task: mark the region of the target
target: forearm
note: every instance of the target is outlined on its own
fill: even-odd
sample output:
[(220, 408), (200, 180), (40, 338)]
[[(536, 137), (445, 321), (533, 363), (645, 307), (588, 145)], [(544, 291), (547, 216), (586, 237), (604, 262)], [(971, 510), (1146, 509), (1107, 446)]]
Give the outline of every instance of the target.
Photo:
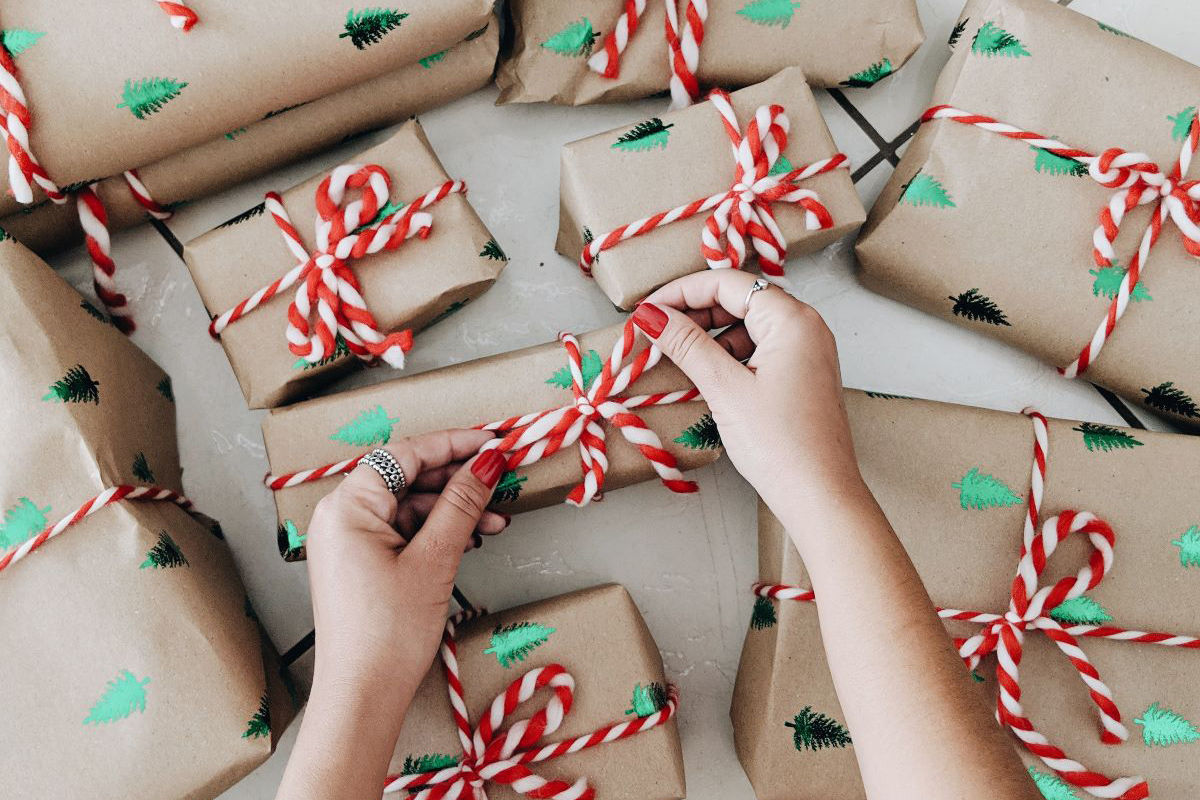
[(1010, 744), (979, 697), (903, 547), (866, 486), (856, 485), (839, 497), (817, 501), (797, 500), (780, 515), (807, 566), (816, 596), (824, 646), (870, 799), (988, 797), (997, 800), (1032, 800), (1038, 796)]

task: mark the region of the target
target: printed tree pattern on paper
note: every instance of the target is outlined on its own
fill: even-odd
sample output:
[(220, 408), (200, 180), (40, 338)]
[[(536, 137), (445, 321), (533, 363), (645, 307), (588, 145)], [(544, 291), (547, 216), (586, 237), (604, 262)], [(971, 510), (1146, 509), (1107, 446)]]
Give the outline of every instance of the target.
[(611, 145), (612, 148), (628, 152), (644, 152), (656, 149), (664, 149), (668, 144), (670, 133), (673, 124), (664, 124), (660, 118), (656, 117), (640, 123), (619, 137), (617, 141)]
[(0, 32), (0, 44), (14, 57), (18, 56), (36, 44), (45, 34), (44, 32), (21, 29), (5, 29)]
[(962, 317), (966, 319), (998, 326), (1011, 326), (1004, 312), (990, 298), (981, 294), (979, 288), (973, 288), (956, 296), (947, 297), (954, 303), (952, 310), (953, 315)]
[[(1092, 289), (1094, 296), (1115, 299), (1119, 291), (1122, 282), (1128, 270), (1114, 262), (1113, 266), (1088, 271), (1094, 278)], [(1140, 279), (1130, 292), (1130, 297), (1133, 302), (1149, 301), (1154, 300)]]
[(93, 379), (82, 365), (78, 364), (69, 370), (62, 378), (51, 385), (47, 394), (42, 397), (43, 401), (52, 402), (89, 403), (99, 405), (99, 383)]
[(144, 452), (138, 451), (134, 458), (131, 469), (132, 473), (137, 480), (146, 483), (155, 483), (155, 476), (147, 461)]
[(1080, 800), (1079, 796), (1070, 785), (1055, 774), (1040, 771), (1034, 767), (1029, 767), (1028, 772), (1035, 785), (1045, 800)]
[(1143, 402), (1146, 406), (1164, 412), (1189, 418), (1195, 418), (1200, 417), (1200, 410), (1193, 399), (1179, 388), (1175, 387), (1173, 382), (1169, 381), (1160, 384), (1150, 389), (1140, 389), (1146, 396)]
[(683, 431), (680, 436), (675, 438), (674, 442), (695, 450), (710, 450), (722, 448), (722, 442), (717, 425), (710, 414), (705, 414), (695, 423)]
[(260, 203), (245, 210), (217, 226), (217, 227), (222, 228), (228, 227), (236, 225), (263, 214), (265, 210), (265, 201)]
[(957, 45), (966, 29), (970, 19), (969, 17), (961, 20), (956, 24), (952, 31), (948, 40), (948, 47), (952, 49)]
[(879, 392), (871, 391), (866, 391), (865, 393), (868, 398), (894, 400), (898, 399), (905, 400), (912, 400), (912, 397), (903, 395)]
[(986, 21), (977, 32), (972, 43), (972, 52), (989, 57), (998, 56), (1002, 57), (1017, 58), (1030, 56), (1029, 52), (1018, 38), (1006, 30), (998, 26), (993, 21)]
[(793, 18), (795, 10), (801, 6), (801, 2), (793, 2), (793, 0), (750, 0), (736, 13), (746, 19), (760, 25), (784, 28), (789, 26)]
[(281, 554), (287, 561), (295, 560), (304, 546), (306, 535), (301, 534), (292, 519), (285, 519), (283, 524), (279, 525), (277, 531), (277, 543)]
[(352, 10), (348, 11), (344, 26), (344, 32), (339, 34), (339, 38), (349, 38), (356, 48), (362, 50), (371, 45), (380, 42), (386, 34), (399, 27), (408, 14), (391, 8), (366, 8), (358, 11)]
[(986, 678), (984, 678), (977, 670), (973, 670), (969, 673), (974, 683), (982, 683), (986, 682)]
[(499, 504), (515, 502), (519, 497), (523, 484), (528, 480), (527, 476), (521, 475), (515, 471), (509, 470), (504, 473), (494, 490), (489, 504)]
[(110, 320), (94, 305), (85, 299), (81, 299), (79, 307), (96, 320), (106, 324), (111, 324)]
[(443, 50), (422, 58), (418, 61), (423, 68), (428, 69), (432, 68), (436, 64), (442, 62), (445, 58), (449, 50)]
[(1143, 740), (1148, 747), (1163, 747), (1200, 740), (1200, 733), (1194, 725), (1181, 715), (1171, 710), (1161, 707), (1158, 703), (1154, 703), (1138, 718), (1134, 719), (1135, 724), (1142, 726)]
[(634, 686), (631, 703), (631, 707), (625, 711), (625, 715), (634, 715), (640, 718), (645, 718), (651, 716), (667, 706), (668, 700), (667, 692), (663, 686), (657, 683), (650, 683), (644, 686), (640, 683)]
[(497, 261), (507, 262), (509, 259), (495, 238), (491, 238), (485, 245), (479, 254), (480, 257), (486, 258)]
[(188, 84), (171, 78), (151, 77), (138, 80), (127, 79), (122, 90), (122, 102), (117, 105), (118, 108), (127, 108), (139, 121), (161, 110), (165, 104), (176, 98)]
[(1172, 138), (1177, 141), (1182, 142), (1188, 137), (1193, 122), (1197, 115), (1197, 106), (1190, 106), (1177, 114), (1168, 117), (1168, 121), (1172, 122)]
[[(1181, 566), (1185, 568), (1200, 567), (1200, 526), (1192, 525), (1177, 539), (1170, 543), (1179, 549), (1179, 557)], [(0, 549), (2, 549), (2, 542), (0, 542)]]
[(0, 242), (11, 240), (14, 239), (9, 232), (3, 228), (0, 228)]
[(293, 365), (293, 370), (309, 370), (328, 365), (350, 354), (349, 349), (343, 337), (340, 334), (335, 337), (335, 346), (333, 351), (326, 356), (314, 362), (309, 361), (303, 357), (298, 358)]
[(774, 177), (787, 174), (795, 169), (794, 165), (786, 155), (780, 154), (775, 163), (768, 172), (768, 176)]
[(942, 183), (934, 177), (918, 171), (909, 182), (902, 187), (899, 202), (916, 207), (956, 208), (956, 205)]
[(398, 422), (398, 418), (389, 418), (381, 404), (372, 409), (365, 410), (329, 437), (333, 440), (356, 446), (366, 446), (389, 443), (394, 425)]
[(1085, 422), (1072, 429), (1082, 434), (1085, 447), (1090, 451), (1108, 452), (1119, 449), (1130, 449), (1144, 445), (1128, 432), (1112, 426), (1097, 423)]
[(171, 380), (169, 376), (164, 376), (156, 385), (156, 391), (170, 402), (174, 403), (175, 399)]
[[(604, 364), (603, 358), (594, 350), (590, 350), (581, 356), (581, 372), (585, 389), (590, 389), (593, 383), (603, 370)], [(569, 366), (562, 366), (550, 378), (545, 381), (547, 384), (564, 389), (571, 389), (573, 380)]]
[(569, 24), (560, 31), (546, 39), (540, 46), (554, 53), (568, 57), (591, 56), (595, 43), (601, 34), (594, 30), (589, 19), (585, 17), (578, 21)]
[(1104, 23), (1102, 22), (1097, 22), (1098, 28), (1103, 31), (1124, 38), (1136, 38), (1128, 33), (1120, 29)]
[(1022, 502), (1022, 498), (1011, 490), (1004, 482), (987, 473), (982, 473), (978, 467), (971, 467), (960, 481), (951, 484), (952, 488), (959, 490), (960, 507), (965, 510), (971, 509), (982, 510), (993, 508), (1013, 506)]
[(20, 497), (16, 504), (5, 510), (0, 527), (0, 552), (14, 548), (40, 533), (49, 523), (47, 516), (51, 510), (49, 506), (41, 508), (27, 497)]
[(484, 35), (490, 27), (490, 23), (485, 23), (485, 25), (478, 29), (468, 34), (464, 39), (464, 41), (473, 41)]
[(894, 72), (894, 68), (890, 60), (886, 58), (869, 67), (852, 75), (846, 80), (841, 82), (842, 86), (854, 88), (869, 88)]
[(241, 738), (247, 739), (267, 738), (271, 736), (269, 698), (265, 692), (262, 696), (257, 710), (247, 723), (247, 727)]
[(447, 754), (433, 753), (417, 756), (407, 755), (401, 769), (401, 775), (413, 775), (436, 771), (450, 767), (457, 766), (459, 759), (455, 756)]
[(227, 139), (231, 141), (235, 140), (238, 136), (246, 132), (248, 128), (244, 127), (241, 127), (225, 133), (224, 136)]
[(453, 302), (452, 304), (429, 321), (428, 328), (443, 321), (459, 311), (470, 302), (470, 297), (462, 300)]
[(1067, 176), (1080, 177), (1087, 176), (1089, 172), (1087, 165), (1075, 159), (1059, 155), (1039, 147), (1030, 147), (1032, 151), (1036, 153), (1035, 164), (1035, 170), (1039, 173), (1057, 176)]
[(140, 569), (166, 569), (190, 566), (186, 557), (179, 546), (167, 532), (161, 531), (155, 545), (147, 552), (145, 560), (140, 564)]
[(266, 113), (262, 119), (264, 120), (279, 116), (297, 108), (309, 104), (306, 102), (288, 105), (283, 107)]
[(751, 617), (751, 628), (755, 630), (762, 630), (774, 626), (777, 622), (777, 614), (773, 602), (767, 597), (758, 596), (755, 600)]
[(556, 630), (533, 622), (521, 622), (503, 626), (497, 626), (491, 635), (490, 647), (484, 650), (484, 654), (494, 654), (500, 666), (507, 669), (515, 662), (523, 662), (532, 651), (547, 642), (549, 637)]
[(1086, 595), (1082, 595), (1065, 601), (1048, 612), (1051, 618), (1065, 625), (1097, 625), (1112, 621), (1113, 617), (1101, 604)]
[(362, 224), (353, 230), (354, 233), (359, 233), (376, 224), (382, 220), (403, 209), (407, 206), (407, 202), (403, 201), (396, 201), (388, 200), (378, 211), (373, 219)]
[(793, 743), (796, 750), (801, 751), (805, 750), (816, 751), (826, 748), (843, 748), (852, 744), (849, 732), (835, 720), (821, 713), (813, 711), (811, 706), (806, 706), (791, 722), (785, 723), (785, 727), (793, 728)]
[(139, 680), (130, 670), (121, 670), (120, 674), (108, 683), (104, 693), (92, 707), (83, 721), (84, 725), (103, 724), (118, 721), (129, 717), (135, 712), (144, 712), (147, 701), (146, 686), (150, 681), (149, 677)]

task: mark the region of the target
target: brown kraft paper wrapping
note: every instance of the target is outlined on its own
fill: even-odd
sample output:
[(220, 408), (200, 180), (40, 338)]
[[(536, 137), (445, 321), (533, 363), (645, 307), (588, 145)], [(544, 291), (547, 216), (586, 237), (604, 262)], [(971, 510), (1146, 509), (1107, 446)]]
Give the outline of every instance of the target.
[[(295, 711), (281, 683), (277, 657), (255, 622), (230, 554), (215, 528), (168, 502), (121, 502), (104, 507), (0, 573), (0, 706), (0, 739), (15, 746), (0, 748), (5, 797), (118, 797), (149, 800), (215, 797), (265, 760)], [(0, 293), (9, 311), (4, 317), (5, 413), (1, 421), (9, 454), (0, 465), (0, 553), (10, 550), (112, 485), (147, 483), (180, 490), (173, 407), (166, 375), (114, 328), (90, 315), (81, 297), (24, 247), (9, 239), (0, 243)], [(187, 563), (152, 562), (151, 553), (166, 535)], [(68, 372), (85, 369), (87, 379), (68, 381)], [(265, 702), (270, 731), (259, 712)], [(112, 697), (110, 681), (122, 686)]]
[[(527, 671), (554, 664), (562, 665), (576, 681), (574, 705), (560, 728), (540, 744), (549, 744), (585, 735), (635, 714), (633, 698), (635, 687), (666, 686), (661, 655), (638, 609), (623, 586), (608, 584), (517, 607), (459, 625), (457, 638), (460, 673), (472, 726), (477, 726), (494, 698)], [(675, 719), (623, 739), (529, 766), (533, 772), (546, 779), (573, 783), (583, 776), (598, 796), (618, 800), (674, 800), (685, 796), (683, 762)], [(462, 748), (451, 712), (444, 668), (439, 658), (421, 684), (406, 716), (388, 774), (399, 774), (423, 756), (462, 756)], [(523, 622), (552, 630), (520, 660), (511, 659), (503, 666), (499, 658), (509, 654), (503, 643), (492, 640), (494, 630)], [(551, 692), (543, 689), (505, 721), (504, 728), (542, 708)], [(509, 787), (489, 781), (485, 789), (492, 800), (517, 800), (520, 796)]]
[[(666, 127), (664, 144), (636, 151), (613, 146), (639, 122), (566, 145), (562, 151), (560, 224), (556, 250), (577, 263), (588, 234), (598, 239), (620, 226), (731, 188), (735, 171), (730, 140), (720, 115), (709, 102), (661, 115), (660, 121)], [(677, 221), (625, 241), (601, 253), (592, 268), (597, 284), (619, 308), (628, 309), (664, 283), (706, 267), (701, 251), (701, 234), (708, 214)], [(790, 120), (789, 143), (783, 154), (796, 167), (829, 158), (838, 152), (802, 73), (793, 67), (762, 83), (732, 94), (732, 104), (743, 130), (761, 104), (782, 104)], [(787, 203), (771, 205), (792, 256), (819, 250), (859, 227), (866, 217), (847, 168), (834, 170), (803, 182), (803, 187), (816, 192), (835, 220), (832, 229), (807, 231), (804, 209)]]
[[(478, 296), (492, 285), (507, 263), (502, 252), (489, 249), (492, 238), (463, 194), (451, 194), (428, 209), (435, 221), (428, 239), (411, 238), (397, 249), (364, 256), (349, 263), (361, 282), (363, 299), (384, 332), (406, 328), (420, 330)], [(257, 207), (188, 243), (183, 254), (209, 314), (220, 315), (297, 265), (271, 215)], [(251, 408), (271, 407), (300, 397), (360, 362), (351, 355), (307, 369), (289, 349), (285, 336), (288, 308), (296, 292), (295, 286), (229, 325), (220, 338)], [(403, 125), (392, 138), (352, 159), (354, 163), (381, 165), (391, 175), (393, 200), (407, 203), (444, 183), (449, 177), (432, 150), (419, 124), (414, 120)], [(328, 174), (328, 170), (283, 193), (283, 203), (310, 251), (314, 245), (315, 189)]]
[[(852, 390), (845, 395), (862, 473), (913, 561), (937, 606), (997, 613), (1007, 610), (1019, 558), (1033, 452), (1032, 422), (1024, 416), (932, 402), (874, 398)], [(1116, 533), (1114, 567), (1088, 595), (1113, 618), (1110, 624), (1130, 629), (1196, 636), (1200, 583), (1190, 566), (1200, 565), (1200, 504), (1195, 497), (1194, 476), (1200, 473), (1200, 443), (1190, 437), (1050, 420), (1048, 466), (1042, 520), (1065, 510), (1091, 511), (1111, 524)], [(1119, 747), (1100, 743), (1094, 707), (1069, 660), (1043, 634), (1028, 632), (1020, 669), (1023, 705), (1031, 722), (1072, 758), (1110, 777), (1140, 775), (1148, 780), (1152, 797), (1179, 800), (1195, 796), (1194, 742), (1147, 746), (1139, 720), (1154, 703), (1200, 724), (1200, 700), (1194, 688), (1200, 672), (1200, 655), (1191, 650), (1083, 637), (1079, 643), (1111, 689), (1131, 737)], [(817, 626), (818, 605), (792, 600), (772, 601), (778, 623), (752, 626), (747, 634), (731, 712), (739, 756), (760, 800), (788, 798), (865, 799), (852, 746), (798, 751), (788, 724), (807, 707), (844, 724)], [(760, 506), (760, 581), (810, 586), (801, 560), (779, 522)], [(1092, 549), (1083, 536), (1073, 535), (1058, 547), (1039, 583), (1047, 586), (1085, 566)], [(963, 507), (957, 488), (971, 469), (1000, 481), (1011, 505)], [(980, 700), (994, 709), (997, 696), (995, 655), (986, 657), (978, 669)], [(1050, 770), (1013, 738), (1025, 761), (1049, 782)], [(946, 628), (957, 637), (980, 632), (981, 626), (952, 622)], [(964, 666), (963, 681), (973, 680)]]
[[(1086, 175), (1070, 175), (1071, 164), (1031, 149), (1030, 145), (944, 119), (922, 125), (876, 205), (857, 246), (864, 282), (876, 291), (1010, 343), (1060, 368), (1074, 361), (1105, 317), (1122, 272), (1104, 274), (1092, 259), (1093, 232), (1113, 193)], [(1086, 16), (1040, 0), (973, 0), (963, 12), (963, 33), (937, 85), (931, 105), (949, 104), (973, 114), (983, 114), (1097, 154), (1114, 147), (1147, 154), (1166, 171), (1176, 165), (1189, 116), (1200, 96), (1200, 70), (1143, 42), (1111, 33)], [(1189, 345), (1200, 332), (1200, 315), (1191, 299), (1200, 291), (1200, 272), (1183, 247), (1178, 227), (1168, 221), (1143, 273), (1144, 279), (1114, 333), (1084, 377), (1189, 427), (1200, 424), (1200, 412), (1190, 398), (1200, 398), (1200, 352)], [(1142, 206), (1127, 216), (1115, 246), (1119, 266), (1127, 266), (1150, 220), (1152, 206)], [(991, 24), (987, 41), (996, 42), (999, 28), (1018, 40), (1001, 53), (975, 52), (977, 30)], [(971, 290), (982, 296), (971, 319), (961, 300)], [(919, 191), (910, 196), (905, 189), (919, 172)], [(1003, 315), (1003, 322), (980, 304), (988, 301)]]
[[(369, 414), (382, 423), (374, 432), (375, 443), (450, 428), (468, 428), (572, 403), (571, 391), (549, 381), (565, 375), (567, 357), (562, 343), (554, 342), (394, 380), (273, 410), (264, 419), (263, 432), (272, 474), (282, 475), (355, 457), (369, 450), (372, 444), (354, 445), (343, 440), (371, 441), (347, 435), (361, 415)], [(562, 503), (572, 487), (581, 480), (578, 447), (572, 446), (502, 478), (493, 505), (503, 511), (517, 513)], [(685, 472), (712, 462), (720, 455), (715, 448), (691, 447), (674, 440), (690, 427), (707, 421), (708, 406), (699, 400), (636, 410)], [(316, 503), (337, 484), (333, 476), (274, 492), (279, 525), (293, 537), (304, 534)], [(611, 426), (605, 424), (609, 466), (603, 488), (605, 492), (657, 477), (642, 454)], [(681, 390), (691, 386), (681, 372), (664, 358), (630, 387), (624, 396)], [(582, 354), (594, 349), (600, 358), (608, 359), (622, 328), (617, 326), (579, 336)], [(290, 560), (303, 557), (303, 549), (281, 537), (281, 549)], [(634, 353), (646, 346), (643, 338)]]
[[(381, 128), (447, 103), (481, 88), (492, 78), (499, 38), (498, 26), (492, 22), (481, 34), (430, 58), (293, 108), (279, 110), (239, 131), (232, 132), (164, 158), (137, 171), (153, 198), (168, 209), (215, 194), (232, 186), (323, 151), (359, 133)], [(45, 202), (24, 211), (11, 196), (0, 196), (0, 227), (41, 255), (75, 244), (83, 238), (74, 205)], [(129, 228), (146, 220), (146, 211), (134, 198), (124, 178), (120, 175), (93, 184), (108, 213), (110, 230)]]
[[(700, 85), (734, 89), (761, 81), (790, 66), (801, 66), (814, 86), (869, 86), (901, 67), (923, 42), (924, 35), (914, 0), (844, 0), (836, 4), (769, 0), (709, 0), (697, 75)], [(590, 70), (587, 57), (603, 48), (605, 35), (612, 31), (625, 5), (617, 0), (573, 0), (564, 3), (545, 0), (512, 0), (508, 5), (515, 38), (511, 50), (503, 59), (496, 79), (501, 91), (499, 102), (550, 102), (575, 105), (604, 101), (626, 101), (667, 91), (669, 82), (669, 49), (665, 38), (666, 10), (661, 0), (650, 1), (621, 59), (619, 78), (608, 79)], [(679, 18), (682, 25), (687, 2), (681, 0)]]
[[(155, 3), (123, 3), (119, 14), (108, 4), (73, 5), (41, 0), (12, 0), (4, 5), (3, 27), (45, 33), (14, 58), (34, 122), (30, 131), (32, 151), (59, 186), (111, 176), (211, 140), (262, 119), (267, 113), (320, 98), (395, 70), (458, 43), (491, 20), (493, 0), (409, 0), (403, 9), (377, 8), (350, 10), (344, 3), (327, 0), (298, 4), (279, 0), (211, 4), (198, 10), (202, 21), (186, 35), (173, 28)], [(135, 97), (127, 97), (127, 81)]]

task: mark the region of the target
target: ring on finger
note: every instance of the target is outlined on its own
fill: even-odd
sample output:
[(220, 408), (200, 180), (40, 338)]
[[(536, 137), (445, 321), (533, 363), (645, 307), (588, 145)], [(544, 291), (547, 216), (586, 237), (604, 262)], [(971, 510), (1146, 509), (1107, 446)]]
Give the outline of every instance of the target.
[(384, 482), (389, 492), (395, 494), (406, 488), (408, 484), (403, 468), (393, 454), (383, 448), (375, 448), (368, 453), (360, 460), (359, 464), (367, 466), (376, 472)]
[(747, 293), (744, 305), (744, 317), (749, 311), (750, 303), (755, 293), (767, 289), (772, 285), (765, 279), (760, 277), (756, 279)]

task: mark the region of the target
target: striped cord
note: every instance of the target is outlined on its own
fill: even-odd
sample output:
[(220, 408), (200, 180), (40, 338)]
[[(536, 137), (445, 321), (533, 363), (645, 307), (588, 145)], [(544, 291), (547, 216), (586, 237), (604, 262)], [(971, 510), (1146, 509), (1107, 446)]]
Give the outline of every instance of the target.
[(199, 18), (195, 11), (184, 3), (167, 0), (156, 0), (158, 6), (169, 15), (170, 22), (176, 28), (184, 32), (188, 32), (199, 22)]
[[(695, 72), (698, 68), (700, 49), (704, 36), (704, 26), (708, 13), (707, 0), (688, 0), (685, 8), (684, 25), (680, 28), (676, 0), (663, 0), (666, 14), (665, 37), (668, 47), (668, 57), (671, 74), (670, 87), (673, 108), (687, 107), (701, 95)], [(636, 32), (646, 4), (645, 0), (625, 0), (624, 9), (614, 24), (611, 32), (605, 36), (602, 46), (588, 60), (589, 68), (607, 79), (618, 79), (620, 72), (620, 60), (630, 41)]]

